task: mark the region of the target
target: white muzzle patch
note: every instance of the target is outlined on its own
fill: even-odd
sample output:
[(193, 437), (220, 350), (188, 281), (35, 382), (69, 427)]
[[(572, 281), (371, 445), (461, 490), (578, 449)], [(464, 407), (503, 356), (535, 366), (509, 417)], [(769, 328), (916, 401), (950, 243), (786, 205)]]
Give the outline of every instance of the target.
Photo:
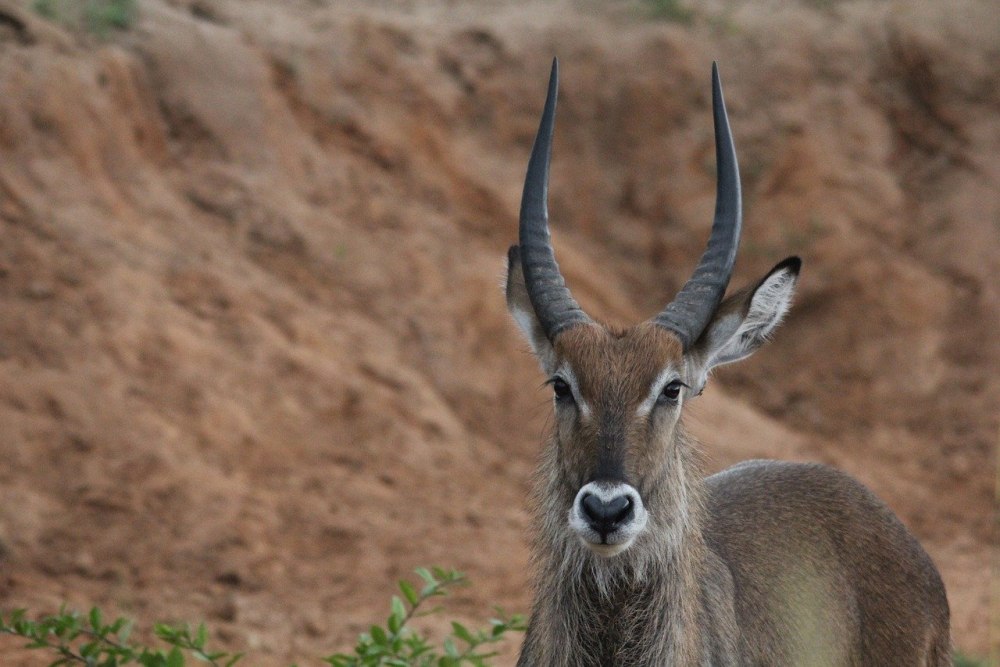
[[(608, 558), (623, 552), (646, 527), (648, 516), (639, 493), (633, 486), (623, 483), (592, 482), (583, 486), (578, 492), (570, 509), (568, 518), (570, 526), (580, 538), (584, 545), (597, 555)], [(583, 501), (589, 496), (594, 496), (600, 504), (611, 506), (625, 499), (631, 511), (620, 521), (605, 520), (603, 524), (588, 513)]]

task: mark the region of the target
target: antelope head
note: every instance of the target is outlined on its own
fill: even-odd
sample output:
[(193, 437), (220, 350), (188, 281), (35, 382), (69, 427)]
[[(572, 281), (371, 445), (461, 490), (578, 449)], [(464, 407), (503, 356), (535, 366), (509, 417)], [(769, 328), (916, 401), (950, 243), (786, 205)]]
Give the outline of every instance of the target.
[(554, 397), (554, 431), (546, 453), (545, 526), (600, 557), (613, 558), (653, 534), (668, 534), (687, 519), (690, 446), (681, 435), (679, 422), (685, 403), (700, 393), (712, 368), (747, 357), (773, 332), (788, 309), (800, 266), (798, 257), (783, 260), (755, 284), (723, 299), (732, 273), (741, 227), (741, 195), (737, 161), (716, 66), (712, 78), (717, 170), (716, 212), (707, 248), (693, 274), (673, 301), (653, 318), (628, 329), (611, 328), (591, 319), (571, 296), (555, 260), (548, 229), (547, 184), (558, 82), (558, 64), (554, 61), (544, 110), (529, 162), (520, 213), (519, 244), (509, 249), (506, 293), (508, 307), (549, 378)]

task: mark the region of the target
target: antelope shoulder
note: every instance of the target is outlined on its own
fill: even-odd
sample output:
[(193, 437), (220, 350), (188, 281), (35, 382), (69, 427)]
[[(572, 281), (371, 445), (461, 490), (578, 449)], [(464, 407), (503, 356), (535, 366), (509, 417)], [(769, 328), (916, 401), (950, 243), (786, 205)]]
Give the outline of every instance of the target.
[(839, 470), (821, 464), (759, 460), (740, 463), (706, 479), (704, 536), (708, 547), (724, 565), (726, 577), (733, 579), (735, 621), (741, 629), (743, 655), (752, 654), (762, 664), (824, 665), (850, 665), (850, 656), (866, 650), (851, 643), (865, 641), (867, 625), (894, 618), (894, 642), (902, 655), (920, 654), (927, 629), (940, 622), (929, 609), (948, 609), (943, 583), (931, 560), (915, 538), (889, 508), (859, 481)]

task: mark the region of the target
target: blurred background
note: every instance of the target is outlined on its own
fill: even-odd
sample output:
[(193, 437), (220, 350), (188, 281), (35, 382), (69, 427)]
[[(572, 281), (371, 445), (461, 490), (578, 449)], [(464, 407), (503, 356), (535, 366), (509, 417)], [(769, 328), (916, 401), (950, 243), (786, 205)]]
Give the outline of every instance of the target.
[(224, 646), (253, 652), (250, 664), (303, 663), (351, 645), (357, 633), (386, 615), (394, 582), (422, 564), (460, 568), (474, 581), (454, 601), (456, 618), (485, 619), (493, 605), (528, 612), (528, 491), (551, 405), (542, 377), (505, 311), (500, 286), (506, 249), (515, 239), (520, 189), (553, 55), (561, 57), (562, 84), (549, 203), (556, 251), (574, 295), (591, 314), (620, 324), (655, 314), (688, 277), (706, 241), (715, 199), (709, 65), (719, 60), (742, 168), (746, 219), (734, 287), (755, 278), (789, 254), (805, 259), (797, 303), (775, 340), (751, 360), (722, 370), (687, 415), (713, 470), (751, 456), (824, 461), (845, 469), (872, 487), (919, 537), (943, 573), (951, 603), (955, 644), (968, 656), (988, 656), (1000, 359), (1000, 10), (989, 0), (803, 0), (792, 2), (588, 0), (372, 2), (361, 0), (0, 0), (0, 607), (52, 612), (62, 603), (152, 620), (207, 620)]

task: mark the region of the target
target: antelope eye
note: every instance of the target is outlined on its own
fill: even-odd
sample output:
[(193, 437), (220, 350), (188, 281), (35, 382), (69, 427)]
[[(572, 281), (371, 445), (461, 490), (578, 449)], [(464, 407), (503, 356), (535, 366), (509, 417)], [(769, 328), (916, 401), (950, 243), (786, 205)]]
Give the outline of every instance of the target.
[(554, 393), (557, 400), (572, 400), (572, 392), (568, 383), (560, 377), (554, 377), (551, 382)]
[(675, 404), (679, 398), (680, 392), (682, 387), (686, 386), (684, 383), (678, 380), (674, 380), (663, 387), (657, 399), (657, 404)]

